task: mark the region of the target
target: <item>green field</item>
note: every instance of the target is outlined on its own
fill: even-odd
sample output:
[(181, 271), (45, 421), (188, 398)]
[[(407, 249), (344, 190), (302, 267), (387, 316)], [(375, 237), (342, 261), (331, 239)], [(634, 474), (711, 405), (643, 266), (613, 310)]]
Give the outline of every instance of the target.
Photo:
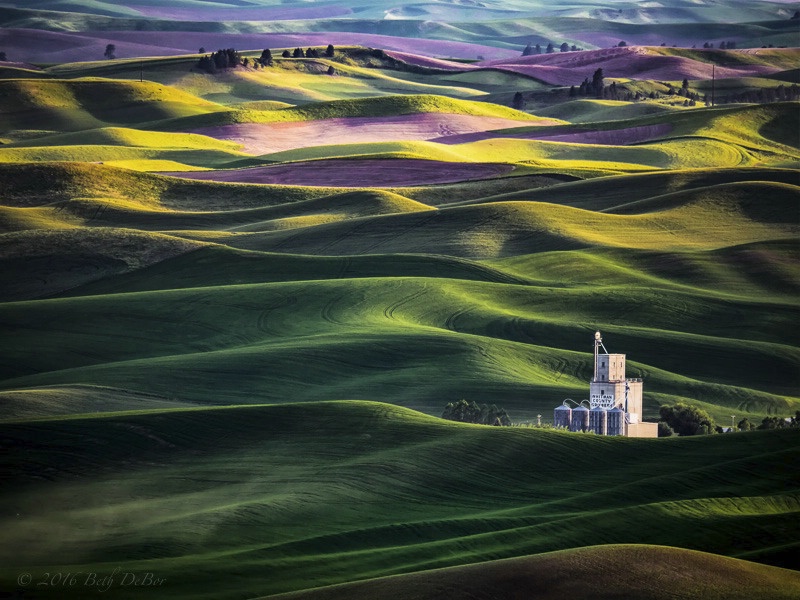
[[(385, 404), (346, 402), (196, 409), (165, 409), (3, 424), (2, 433), (8, 444), (0, 462), (4, 479), (15, 491), (4, 496), (3, 586), (22, 569), (40, 581), (46, 563), (64, 571), (109, 574), (119, 564), (128, 572), (150, 572), (167, 581), (162, 587), (136, 590), (142, 597), (239, 598), (528, 555), (585, 546), (588, 539), (597, 544), (641, 543), (675, 546), (760, 561), (773, 567), (708, 558), (704, 564), (709, 573), (724, 567), (751, 589), (769, 590), (768, 597), (791, 597), (798, 587), (798, 573), (774, 568), (792, 566), (798, 540), (787, 538), (798, 512), (797, 487), (786, 487), (785, 470), (798, 459), (797, 432), (770, 432), (689, 439), (632, 440), (453, 424)], [(708, 573), (699, 587), (724, 598), (732, 583)], [(479, 581), (495, 567), (462, 567), (461, 575)], [(700, 557), (674, 552), (664, 564), (688, 566)], [(654, 575), (670, 589), (686, 589), (664, 569)], [(85, 588), (58, 589), (58, 597), (85, 597)], [(615, 552), (602, 546), (593, 551), (600, 562), (609, 561)], [(513, 586), (514, 578), (500, 574), (500, 581)], [(568, 553), (559, 569), (571, 565)]]
[[(277, 598), (415, 600), (449, 598), (796, 598), (800, 592), (797, 464), (800, 444), (797, 428), (646, 440), (573, 434), (548, 428), (556, 405), (589, 397), (593, 333), (600, 329), (609, 351), (627, 354), (627, 375), (644, 380), (644, 420), (657, 421), (661, 405), (683, 402), (702, 407), (720, 425), (800, 414), (800, 102), (789, 100), (797, 51), (757, 47), (790, 39), (794, 30), (784, 8), (726, 1), (711, 19), (708, 7), (621, 3), (619, 14), (588, 0), (555, 15), (541, 2), (396, 5), (345, 0), (334, 18), (308, 16), (317, 5), (182, 1), (129, 8), (98, 0), (6, 7), (0, 41), (27, 40), (16, 28), (118, 34), (120, 50), (130, 50), (145, 9), (174, 11), (142, 30), (141, 49), (156, 40), (144, 33), (340, 33), (480, 45), (452, 47), (513, 49), (554, 37), (601, 49), (612, 39), (735, 39), (758, 50), (709, 51), (656, 45), (643, 52), (650, 58), (703, 74), (707, 64), (753, 71), (713, 83), (720, 95), (767, 90), (780, 102), (689, 106), (665, 91), (683, 82), (638, 78), (635, 69), (614, 81), (655, 98), (638, 101), (567, 97), (569, 88), (496, 67), (447, 70), (350, 44), (337, 45), (335, 57), (276, 58), (272, 67), (199, 72), (195, 54), (52, 64), (0, 63), (0, 596), (27, 598)], [(472, 426), (439, 419), (446, 404), (463, 399), (505, 408), (517, 427)], [(708, 94), (710, 81), (692, 78), (688, 90)], [(587, 54), (587, 76), (608, 56)], [(526, 93), (527, 106), (511, 108), (515, 93)], [(254, 60), (261, 48), (241, 47)]]

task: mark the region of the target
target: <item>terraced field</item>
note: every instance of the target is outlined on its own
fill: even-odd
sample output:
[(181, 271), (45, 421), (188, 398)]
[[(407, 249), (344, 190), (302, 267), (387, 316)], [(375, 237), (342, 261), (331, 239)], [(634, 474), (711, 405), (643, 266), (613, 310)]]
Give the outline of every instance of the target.
[[(655, 421), (661, 405), (685, 401), (707, 410), (720, 424), (800, 412), (800, 245), (800, 104), (793, 99), (798, 49), (759, 47), (792, 38), (794, 24), (782, 4), (727, 2), (713, 8), (621, 4), (617, 13), (587, 0), (553, 15), (544, 2), (394, 5), (343, 0), (334, 6), (183, 2), (175, 0), (157, 6), (50, 2), (3, 8), (0, 47), (13, 62), (0, 62), (0, 567), (0, 596), (43, 598), (127, 597), (226, 598), (415, 598), (614, 597), (794, 598), (799, 594), (797, 429), (654, 440), (616, 439), (530, 427), (494, 428), (439, 420), (445, 404), (463, 399), (503, 407), (518, 425), (549, 421), (556, 404), (585, 398), (592, 371), (591, 335), (601, 329), (609, 350), (628, 354), (628, 376), (644, 378), (644, 418)], [(272, 65), (200, 71), (198, 47), (237, 48), (252, 62), (271, 46)], [(712, 68), (718, 93), (771, 95), (774, 102), (692, 106), (673, 90), (708, 95)], [(636, 101), (571, 95), (569, 89), (597, 70)], [(591, 49), (519, 57), (522, 47), (556, 38)], [(691, 49), (698, 36), (738, 42), (739, 50)], [(284, 58), (281, 50), (314, 45), (320, 57)], [(109, 42), (120, 58), (100, 60)], [(653, 45), (618, 47), (617, 38)]]

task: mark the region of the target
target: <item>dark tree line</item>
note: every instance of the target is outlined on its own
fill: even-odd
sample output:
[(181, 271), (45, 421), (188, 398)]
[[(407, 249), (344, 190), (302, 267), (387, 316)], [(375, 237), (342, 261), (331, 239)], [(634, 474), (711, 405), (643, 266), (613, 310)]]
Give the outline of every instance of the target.
[[(602, 68), (598, 68), (594, 73), (591, 82), (587, 76), (577, 89), (573, 84), (570, 89), (569, 97), (586, 96), (591, 96), (599, 98), (603, 98), (605, 93), (606, 88), (604, 84), (604, 76)], [(616, 94), (616, 84), (612, 83), (614, 94)]]
[[(678, 403), (674, 405), (664, 405), (660, 407), (659, 412), (661, 419), (659, 423), (659, 437), (668, 437), (675, 434), (685, 436), (723, 433), (722, 427), (716, 425), (713, 418), (705, 411), (697, 407), (683, 403)], [(739, 431), (785, 429), (800, 429), (800, 411), (796, 411), (795, 416), (790, 418), (784, 418), (775, 416), (769, 417), (764, 417), (760, 425), (756, 426), (745, 417), (739, 421), (736, 427)]]
[(475, 401), (469, 402), (463, 399), (454, 403), (452, 402), (447, 404), (442, 415), (443, 419), (461, 422), (497, 426), (511, 426), (512, 422), (505, 410), (494, 405), (478, 404)]
[(761, 423), (757, 426), (749, 421), (746, 417), (738, 422), (737, 427), (740, 431), (761, 430), (788, 429), (796, 429), (800, 428), (800, 411), (796, 411), (795, 416), (790, 418), (783, 418), (775, 416), (771, 417), (764, 417)]
[(695, 406), (679, 402), (674, 405), (662, 405), (659, 410), (660, 418), (664, 425), (659, 424), (659, 437), (669, 437), (673, 432), (681, 436), (703, 435), (716, 433), (717, 427), (713, 418), (705, 411)]
[[(219, 70), (234, 68), (240, 66), (257, 68), (271, 66), (275, 63), (270, 49), (264, 49), (258, 59), (251, 60), (246, 57), (242, 58), (237, 50), (231, 48), (219, 50), (208, 55), (201, 56), (197, 63), (197, 67), (209, 73), (213, 73)], [(309, 48), (305, 51), (297, 47), (292, 54), (287, 49), (281, 54), (285, 58), (321, 57), (320, 52), (315, 48)], [(335, 49), (333, 45), (328, 45), (324, 55), (332, 58), (335, 54)], [(202, 55), (205, 51), (205, 48), (201, 47), (199, 51)]]
[[(544, 51), (539, 43), (532, 47), (530, 43), (528, 43), (522, 52), (522, 56), (539, 55), (545, 53), (550, 54), (556, 51), (555, 47), (552, 42), (548, 44)], [(568, 43), (564, 42), (559, 47), (560, 52), (578, 51), (583, 50), (574, 44), (570, 46)]]
[(241, 56), (236, 50), (232, 48), (221, 49), (208, 55), (202, 56), (198, 61), (198, 67), (207, 72), (212, 73), (224, 69), (234, 68), (243, 63)]
[[(719, 43), (719, 49), (736, 49), (736, 41), (723, 41)], [(704, 49), (710, 49), (714, 48), (714, 42), (706, 42), (702, 45)]]
[(800, 86), (794, 84), (790, 86), (781, 85), (774, 88), (762, 88), (755, 90), (750, 90), (737, 93), (732, 93), (721, 96), (718, 95), (715, 100), (717, 104), (738, 103), (767, 103), (787, 101), (795, 101), (800, 100)]
[[(292, 52), (286, 50), (282, 53), (282, 57), (287, 58), (319, 58), (323, 56), (317, 48), (308, 48), (304, 51), (303, 49), (298, 47)], [(330, 58), (334, 57), (335, 53), (335, 49), (333, 45), (329, 44), (324, 52), (324, 56)]]

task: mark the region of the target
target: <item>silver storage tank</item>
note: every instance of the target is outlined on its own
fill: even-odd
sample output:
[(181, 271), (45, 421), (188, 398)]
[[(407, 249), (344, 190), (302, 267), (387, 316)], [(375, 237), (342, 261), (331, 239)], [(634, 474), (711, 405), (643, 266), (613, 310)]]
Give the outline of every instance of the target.
[(572, 418), (572, 410), (568, 406), (560, 405), (554, 409), (554, 426), (557, 428), (563, 428), (570, 429)]
[(607, 410), (600, 407), (594, 407), (589, 412), (589, 430), (599, 435), (607, 435)]
[(608, 411), (607, 420), (607, 435), (619, 436), (624, 435), (624, 423), (625, 413), (621, 408), (616, 407)]
[(583, 406), (577, 406), (572, 412), (572, 420), (570, 428), (570, 431), (587, 431), (589, 427), (589, 409)]

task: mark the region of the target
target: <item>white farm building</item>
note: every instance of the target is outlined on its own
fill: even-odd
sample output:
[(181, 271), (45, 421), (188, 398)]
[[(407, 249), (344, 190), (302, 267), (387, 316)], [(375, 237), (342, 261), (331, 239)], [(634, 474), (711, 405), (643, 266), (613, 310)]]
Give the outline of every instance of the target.
[(626, 377), (626, 354), (609, 354), (603, 343), (599, 330), (595, 334), (594, 345), (594, 373), (589, 385), (589, 401), (584, 401), (572, 408), (567, 401), (554, 409), (554, 425), (574, 431), (590, 431), (600, 435), (610, 435), (632, 437), (657, 437), (658, 423), (642, 422), (642, 399), (643, 383), (641, 379), (630, 379)]

